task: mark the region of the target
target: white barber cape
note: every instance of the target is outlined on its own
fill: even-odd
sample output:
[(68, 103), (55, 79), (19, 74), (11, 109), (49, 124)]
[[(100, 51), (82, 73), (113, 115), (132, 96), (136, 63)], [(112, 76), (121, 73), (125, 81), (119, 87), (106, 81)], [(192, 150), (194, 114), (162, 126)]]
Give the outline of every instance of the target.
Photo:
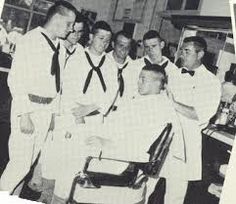
[(202, 150), (202, 138), (201, 129), (205, 127), (212, 116), (216, 113), (218, 105), (220, 101), (221, 93), (221, 86), (219, 81), (216, 76), (215, 76), (206, 69), (204, 65), (202, 65), (193, 71), (195, 71), (194, 77), (187, 73), (182, 74), (180, 68), (169, 81), (169, 86), (173, 94), (176, 101), (195, 108), (199, 121), (190, 119), (180, 114), (178, 114), (180, 121), (182, 125), (186, 148), (186, 168), (183, 169), (183, 174), (186, 180), (200, 180), (202, 171), (202, 158), (201, 154)]
[[(98, 156), (100, 150), (95, 148), (93, 150), (86, 146), (83, 137), (96, 135), (112, 140), (112, 146), (102, 148), (102, 157), (108, 157), (116, 159), (120, 159), (130, 161), (148, 161), (149, 157), (147, 153), (150, 146), (157, 138), (167, 123), (171, 122), (173, 125), (173, 130), (175, 133), (170, 149), (170, 153), (166, 161), (170, 163), (177, 158), (184, 166), (184, 143), (183, 136), (176, 117), (177, 117), (175, 112), (165, 93), (157, 95), (140, 96), (132, 100), (127, 101), (126, 106), (124, 106), (112, 115), (108, 121), (102, 126), (97, 127), (89, 125), (86, 128), (86, 124), (75, 127), (71, 127), (72, 134), (72, 138), (63, 144), (65, 158), (60, 157), (60, 162), (64, 161), (66, 165), (59, 164), (63, 167), (60, 172), (63, 176), (59, 174), (56, 180), (55, 194), (62, 197), (68, 196), (72, 181), (76, 173), (83, 168), (84, 162), (82, 158), (89, 155)], [(78, 194), (78, 202), (93, 202), (95, 201), (99, 203), (118, 203), (117, 198), (121, 203), (121, 199), (123, 199), (123, 203), (135, 203), (141, 201), (144, 197), (144, 191), (145, 184), (141, 189), (137, 190), (126, 188), (105, 187), (101, 189), (83, 189), (81, 188)], [(108, 166), (105, 164), (105, 172), (121, 173), (127, 166), (127, 164), (120, 164), (114, 161), (112, 165)], [(94, 166), (95, 169), (102, 170), (101, 166)], [(170, 171), (175, 174), (177, 171)], [(167, 175), (163, 171), (163, 175)], [(129, 201), (124, 200), (128, 198)], [(94, 196), (88, 196), (92, 194)]]
[(137, 96), (135, 99), (127, 101), (125, 105), (121, 109), (115, 113), (110, 118), (104, 125), (103, 135), (114, 142), (114, 145), (111, 150), (104, 149), (103, 156), (131, 161), (147, 162), (149, 158), (149, 154), (147, 152), (150, 146), (157, 138), (168, 122), (173, 124), (173, 131), (175, 134), (170, 149), (171, 155), (176, 157), (184, 162), (185, 158), (184, 141), (181, 128), (175, 111), (171, 103), (167, 97), (165, 91), (163, 93), (156, 95)]

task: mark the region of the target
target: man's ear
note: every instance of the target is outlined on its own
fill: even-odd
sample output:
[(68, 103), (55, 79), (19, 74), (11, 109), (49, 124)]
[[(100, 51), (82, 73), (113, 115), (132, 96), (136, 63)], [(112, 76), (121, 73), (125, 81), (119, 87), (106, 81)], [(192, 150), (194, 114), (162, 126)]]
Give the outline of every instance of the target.
[(163, 41), (161, 41), (160, 44), (161, 49), (163, 49), (165, 46), (165, 42)]
[(202, 50), (198, 52), (198, 60), (201, 60), (204, 56), (205, 52)]
[(95, 35), (91, 33), (90, 32), (89, 37), (90, 42), (93, 40), (94, 36)]

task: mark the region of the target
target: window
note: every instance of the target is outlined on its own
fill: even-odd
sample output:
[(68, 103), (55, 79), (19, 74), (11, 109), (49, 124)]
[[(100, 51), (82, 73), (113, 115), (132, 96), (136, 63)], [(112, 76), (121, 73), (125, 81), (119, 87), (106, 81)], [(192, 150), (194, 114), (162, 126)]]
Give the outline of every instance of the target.
[(22, 28), (23, 32), (27, 32), (27, 31), (36, 27), (39, 25), (42, 25), (45, 19), (46, 13), (48, 9), (56, 0), (5, 0), (5, 2), (1, 18), (2, 18), (5, 24), (6, 29), (9, 33), (14, 27)]
[(167, 7), (166, 11), (167, 10), (181, 10), (182, 4), (183, 4), (183, 0), (168, 0)]
[(185, 6), (185, 10), (198, 10), (199, 4), (200, 4), (200, 0), (187, 0)]
[(198, 10), (200, 4), (200, 0), (167, 0), (167, 3), (166, 10)]

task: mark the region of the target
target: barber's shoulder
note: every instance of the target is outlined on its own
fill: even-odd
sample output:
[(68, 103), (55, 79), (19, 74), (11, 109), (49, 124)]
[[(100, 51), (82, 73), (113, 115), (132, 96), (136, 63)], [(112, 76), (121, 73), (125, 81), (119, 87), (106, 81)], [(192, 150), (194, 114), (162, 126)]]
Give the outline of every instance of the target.
[(209, 86), (215, 89), (221, 89), (221, 83), (219, 78), (214, 74), (208, 70), (207, 69), (204, 65), (201, 66), (204, 66), (204, 74), (202, 74), (202, 78), (203, 76), (205, 80), (210, 84), (211, 84), (211, 86)]

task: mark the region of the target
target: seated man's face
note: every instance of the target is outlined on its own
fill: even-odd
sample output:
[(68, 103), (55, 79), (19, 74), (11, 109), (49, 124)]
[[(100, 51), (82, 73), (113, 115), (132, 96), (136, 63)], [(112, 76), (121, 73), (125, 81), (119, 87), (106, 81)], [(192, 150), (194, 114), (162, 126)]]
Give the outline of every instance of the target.
[(163, 86), (162, 84), (163, 78), (164, 76), (160, 73), (156, 73), (152, 71), (142, 70), (139, 76), (138, 85), (138, 91), (140, 95), (148, 95), (159, 94), (161, 91)]
[(74, 24), (74, 28), (73, 31), (68, 34), (70, 35), (68, 35), (66, 40), (72, 45), (73, 45), (77, 44), (83, 33), (83, 24), (82, 22), (78, 23), (77, 22)]

